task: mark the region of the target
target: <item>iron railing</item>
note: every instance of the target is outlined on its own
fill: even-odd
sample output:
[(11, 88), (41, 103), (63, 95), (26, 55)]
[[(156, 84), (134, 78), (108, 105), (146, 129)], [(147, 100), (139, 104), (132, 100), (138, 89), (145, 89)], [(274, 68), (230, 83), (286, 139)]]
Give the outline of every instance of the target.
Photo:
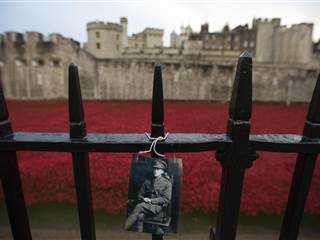
[[(210, 234), (210, 239), (225, 240), (231, 240), (235, 239), (245, 171), (252, 166), (253, 162), (257, 157), (256, 151), (281, 152), (294, 152), (298, 153), (289, 196), (279, 238), (282, 240), (297, 239), (299, 228), (311, 182), (317, 156), (320, 150), (320, 75), (319, 75), (309, 108), (302, 135), (278, 134), (250, 135), (250, 121), (252, 109), (252, 58), (245, 52), (239, 57), (229, 110), (229, 117), (226, 134), (170, 134), (166, 140), (157, 145), (159, 152), (189, 152), (216, 151), (216, 159), (221, 162), (222, 174), (218, 212), (215, 231), (212, 227)], [(92, 205), (91, 188), (89, 170), (89, 152), (137, 152), (150, 147), (150, 141), (145, 134), (91, 134), (86, 131), (80, 85), (77, 67), (73, 63), (69, 67), (69, 111), (70, 133), (49, 133), (13, 132), (2, 89), (0, 95), (0, 170), (5, 200), (13, 237), (15, 239), (32, 240), (28, 217), (23, 194), (16, 151), (45, 151), (68, 152), (72, 154), (81, 236), (83, 240), (95, 240), (95, 233), (94, 214)], [(154, 74), (151, 133), (153, 137), (164, 136), (164, 111), (161, 66), (156, 64)], [(163, 236), (153, 235), (151, 239), (163, 239)]]

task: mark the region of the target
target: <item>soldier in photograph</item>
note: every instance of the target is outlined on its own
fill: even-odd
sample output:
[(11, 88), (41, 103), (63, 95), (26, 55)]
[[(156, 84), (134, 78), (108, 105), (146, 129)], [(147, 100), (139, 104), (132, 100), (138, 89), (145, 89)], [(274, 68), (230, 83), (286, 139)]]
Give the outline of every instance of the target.
[(172, 188), (172, 184), (170, 178), (166, 173), (167, 165), (165, 161), (160, 159), (156, 159), (153, 165), (153, 179), (146, 179), (143, 183), (137, 195), (138, 203), (133, 210), (129, 215), (126, 221), (125, 226), (126, 230), (130, 230), (142, 232), (143, 230), (143, 220), (147, 217), (155, 217), (163, 211), (163, 207), (167, 206), (171, 202)]

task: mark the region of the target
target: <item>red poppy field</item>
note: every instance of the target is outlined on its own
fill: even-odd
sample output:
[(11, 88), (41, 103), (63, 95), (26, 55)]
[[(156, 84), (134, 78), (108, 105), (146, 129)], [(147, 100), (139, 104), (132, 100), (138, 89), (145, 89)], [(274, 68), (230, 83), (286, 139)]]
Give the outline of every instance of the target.
[[(270, 214), (281, 214), (284, 210), (295, 162), (296, 154), (284, 154), (259, 152), (259, 159), (254, 162), (253, 167), (246, 171), (244, 188), (242, 197), (241, 212), (250, 215), (261, 213)], [(43, 204), (50, 202), (63, 202), (76, 203), (71, 154), (67, 153), (18, 152), (19, 162), (25, 198), (28, 205)], [(215, 160), (213, 151), (202, 153), (176, 153), (175, 157), (183, 159), (184, 170), (181, 208), (183, 212), (213, 212), (217, 210), (221, 170), (220, 163)], [(95, 153), (90, 155), (90, 167), (93, 196), (94, 208), (111, 213), (125, 212), (126, 208), (128, 177), (131, 158), (131, 154), (115, 154)], [(112, 133), (142, 133), (150, 130), (150, 114), (151, 107), (149, 102), (99, 102), (85, 102), (85, 115), (88, 132)], [(208, 102), (167, 102), (165, 106), (165, 121), (166, 131), (170, 133), (225, 133), (228, 109), (228, 105)], [(69, 132), (67, 101), (8, 101), (8, 106), (14, 131), (53, 132)], [(306, 104), (287, 107), (283, 105), (255, 104), (253, 108), (251, 133), (301, 133), (307, 110)], [(310, 214), (320, 214), (320, 167), (319, 162), (316, 167), (307, 203), (306, 212)], [(0, 200), (4, 197), (0, 189)], [(174, 157), (171, 153), (166, 157)]]

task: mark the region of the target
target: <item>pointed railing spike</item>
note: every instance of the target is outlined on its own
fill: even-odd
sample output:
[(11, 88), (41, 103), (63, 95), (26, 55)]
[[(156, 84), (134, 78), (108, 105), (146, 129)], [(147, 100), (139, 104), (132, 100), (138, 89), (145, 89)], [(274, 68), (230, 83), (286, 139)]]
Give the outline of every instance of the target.
[(160, 64), (156, 64), (154, 71), (153, 89), (152, 104), (152, 121), (151, 132), (151, 136), (154, 137), (164, 136), (164, 106), (163, 95), (162, 74), (161, 66)]
[(82, 98), (81, 93), (80, 82), (79, 78), (78, 69), (76, 65), (72, 63), (69, 66), (69, 116), (70, 124), (70, 137), (73, 138), (82, 138), (87, 135), (86, 134), (86, 128), (84, 118), (84, 114)]
[[(290, 239), (294, 240), (298, 237), (301, 221), (303, 216), (304, 210), (310, 187), (318, 154), (310, 153), (312, 154), (298, 153), (295, 168), (293, 175), (285, 213), (283, 220), (279, 239), (282, 240)], [(320, 74), (319, 74), (310, 104), (303, 131), (303, 136), (302, 141), (313, 139), (319, 139), (320, 137)]]
[(308, 113), (307, 116), (307, 120), (313, 123), (320, 123), (320, 74), (319, 72), (318, 78), (316, 84), (309, 107)]
[[(21, 239), (30, 240), (32, 239), (27, 211), (22, 187), (17, 155), (15, 151), (0, 151), (0, 176), (8, 215), (10, 222), (11, 230), (13, 239)], [(8, 111), (1, 83), (0, 84), (0, 138), (5, 138), (9, 136), (13, 136), (13, 132), (9, 117)]]
[(0, 121), (7, 120), (8, 120), (9, 116), (6, 103), (5, 101), (2, 85), (0, 82)]
[[(152, 116), (151, 133), (151, 137), (157, 137), (164, 136), (164, 107), (163, 94), (162, 77), (162, 73), (161, 66), (159, 63), (155, 65), (154, 74), (153, 85), (152, 106)], [(164, 236), (160, 235), (152, 234), (152, 240), (162, 240)], [(152, 156), (155, 157), (159, 157), (153, 152), (152, 151)], [(162, 154), (163, 154), (163, 151), (157, 151)]]
[[(72, 152), (74, 176), (77, 196), (77, 201), (79, 217), (81, 236), (82, 240), (96, 240), (94, 217), (91, 188), (89, 160), (89, 154), (86, 152)], [(86, 133), (86, 127), (84, 117), (84, 112), (78, 70), (77, 66), (73, 63), (69, 65), (69, 109), (70, 131), (70, 140), (85, 141)]]
[(240, 54), (240, 58), (245, 58), (243, 57), (251, 58), (252, 57), (250, 53), (249, 52), (245, 50), (245, 51)]
[(231, 99), (229, 109), (229, 117), (235, 121), (239, 120), (243, 121), (247, 121), (251, 118), (252, 104), (252, 59), (249, 53), (246, 51), (239, 56), (237, 67), (235, 79), (233, 86)]
[(12, 134), (13, 132), (11, 124), (9, 120), (9, 116), (7, 106), (4, 95), (2, 87), (2, 85), (0, 82), (0, 136), (3, 137), (7, 136)]
[(238, 220), (245, 169), (251, 166), (256, 157), (254, 151), (250, 150), (249, 142), (250, 128), (250, 120), (252, 108), (252, 60), (250, 56), (247, 52), (243, 52), (239, 57), (229, 110), (229, 117), (227, 125), (227, 134), (232, 140), (232, 144), (226, 149), (217, 152), (216, 158), (221, 162), (223, 167), (221, 179), (221, 185), (219, 199), (219, 204), (216, 225), (215, 239), (219, 240), (226, 240), (224, 239), (234, 240), (236, 235)]

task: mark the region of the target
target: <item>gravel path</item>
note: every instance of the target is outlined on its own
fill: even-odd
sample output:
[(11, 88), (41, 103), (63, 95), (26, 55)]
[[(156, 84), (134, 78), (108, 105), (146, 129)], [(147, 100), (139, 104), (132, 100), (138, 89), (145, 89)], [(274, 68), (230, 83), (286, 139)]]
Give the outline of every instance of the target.
[[(79, 231), (72, 229), (32, 228), (32, 232), (33, 240), (79, 240), (80, 236)], [(104, 231), (98, 230), (96, 234), (97, 234), (97, 240), (104, 240), (108, 239), (117, 240), (149, 240), (151, 239), (150, 235), (141, 233), (134, 233), (122, 231)], [(268, 240), (277, 239), (278, 235), (276, 232), (260, 231), (259, 232), (249, 233), (239, 233), (237, 239), (242, 240)], [(165, 239), (180, 240), (208, 240), (208, 234), (204, 233), (180, 233), (178, 234), (172, 234), (165, 237)], [(9, 228), (0, 228), (0, 239), (5, 240), (12, 240), (11, 232)], [(300, 236), (298, 240), (319, 240), (320, 235), (313, 233), (304, 233), (304, 236)]]

